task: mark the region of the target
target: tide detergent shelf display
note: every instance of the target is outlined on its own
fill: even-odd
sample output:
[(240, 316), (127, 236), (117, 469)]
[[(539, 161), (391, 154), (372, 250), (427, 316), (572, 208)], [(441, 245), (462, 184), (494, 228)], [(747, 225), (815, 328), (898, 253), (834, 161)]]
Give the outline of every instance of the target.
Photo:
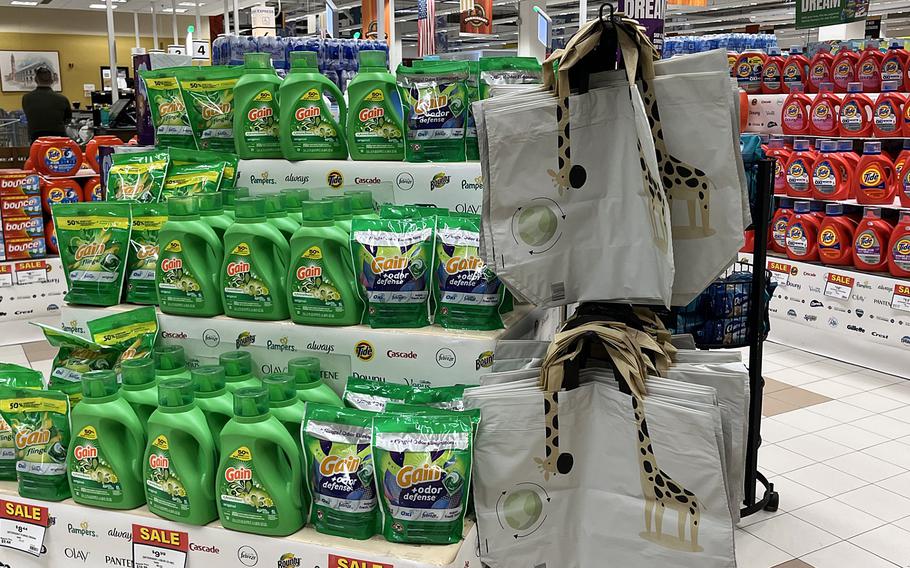
[(855, 70), (859, 57), (849, 46), (845, 45), (840, 48), (837, 53), (832, 64), (832, 80), (835, 85), (835, 91), (839, 93), (846, 93), (849, 83), (856, 81), (856, 75)]
[(878, 40), (868, 40), (863, 51), (861, 53), (856, 68), (857, 81), (862, 84), (864, 92), (869, 93), (880, 92), (882, 79), (881, 75), (882, 71), (882, 63), (884, 56), (880, 48), (880, 44)]
[(881, 142), (875, 141), (864, 142), (863, 155), (858, 164), (854, 178), (854, 194), (858, 203), (863, 205), (892, 204), (895, 196), (895, 183), (894, 167), (889, 158), (881, 154)]
[(236, 153), (240, 159), (271, 158), (281, 158), (278, 128), (279, 114), (279, 88), (281, 81), (271, 64), (270, 55), (265, 53), (245, 53), (244, 58), (244, 73), (234, 86), (234, 138)]
[(841, 104), (839, 115), (840, 135), (850, 137), (871, 137), (873, 124), (872, 120), (873, 106), (871, 99), (862, 93), (862, 83), (855, 82), (848, 84), (847, 93)]
[(849, 163), (837, 150), (837, 142), (832, 140), (822, 140), (819, 144), (820, 153), (812, 165), (812, 198), (826, 200), (837, 200), (848, 199), (853, 181), (853, 169)]
[(782, 80), (782, 72), (785, 60), (781, 55), (781, 51), (778, 47), (774, 46), (769, 48), (768, 55), (764, 63), (762, 75), (761, 90), (762, 94), (777, 94), (784, 93), (784, 86)]
[(857, 224), (853, 219), (844, 214), (844, 208), (842, 204), (830, 203), (826, 205), (825, 216), (822, 220), (819, 227), (818, 247), (819, 259), (824, 265), (849, 266), (853, 264), (853, 237)]
[[(309, 51), (290, 52), (291, 69), (279, 89), (280, 113), (279, 130), (282, 155), (289, 160), (318, 159), (346, 159), (348, 155), (345, 124), (347, 110), (344, 97), (336, 85), (317, 70), (317, 53)], [(331, 96), (339, 107), (339, 118), (335, 117), (326, 101), (326, 95)]]
[(754, 94), (761, 92), (763, 72), (763, 68), (767, 57), (763, 51), (759, 50), (745, 50), (737, 58), (735, 65), (735, 72), (738, 86), (747, 93)]
[(839, 122), (838, 118), (841, 101), (839, 97), (833, 93), (833, 84), (829, 82), (821, 83), (819, 94), (815, 97), (810, 110), (810, 134), (817, 136), (837, 136), (839, 129)]
[(884, 81), (881, 87), (882, 91), (875, 100), (873, 112), (873, 135), (880, 138), (901, 136), (902, 131), (901, 119), (906, 101), (906, 96), (897, 92), (901, 83), (897, 81)]
[(888, 255), (887, 247), (890, 242), (893, 226), (881, 217), (881, 209), (877, 207), (866, 207), (863, 216), (856, 229), (853, 240), (854, 266), (860, 270), (875, 271), (887, 271)]
[(811, 204), (807, 201), (797, 201), (794, 206), (794, 212), (787, 225), (786, 242), (786, 253), (789, 258), (801, 261), (815, 261), (819, 259), (817, 241), (819, 222), (817, 215), (811, 211)]
[(807, 83), (810, 63), (803, 53), (803, 47), (796, 45), (791, 47), (783, 68), (783, 80), (785, 88), (785, 92), (792, 89), (792, 87), (798, 84), (804, 87)]
[(888, 268), (890, 274), (896, 277), (910, 278), (910, 211), (902, 211), (897, 225), (894, 229), (889, 243)]
[(813, 93), (822, 92), (822, 86), (827, 83), (831, 83), (832, 92), (834, 88), (832, 81), (832, 69), (834, 58), (831, 54), (830, 45), (821, 44), (810, 62), (808, 78), (808, 92)]
[(889, 81), (897, 81), (900, 89), (906, 91), (907, 70), (908, 52), (903, 48), (903, 44), (898, 41), (892, 41), (889, 46), (888, 50), (884, 55), (881, 68), (881, 76), (883, 83)]
[(793, 84), (788, 86), (789, 90), (789, 94), (784, 103), (782, 114), (782, 130), (785, 135), (805, 135), (810, 133), (810, 120), (812, 104), (812, 99), (804, 93), (802, 84)]
[(769, 240), (769, 248), (775, 252), (785, 255), (787, 251), (786, 242), (787, 226), (793, 214), (793, 200), (789, 198), (781, 198), (779, 201), (779, 206), (772, 219)]
[(809, 147), (809, 141), (804, 139), (794, 140), (793, 149), (786, 166), (786, 175), (787, 195), (796, 198), (809, 198), (812, 194), (812, 175), (814, 163), (817, 157), (817, 153)]

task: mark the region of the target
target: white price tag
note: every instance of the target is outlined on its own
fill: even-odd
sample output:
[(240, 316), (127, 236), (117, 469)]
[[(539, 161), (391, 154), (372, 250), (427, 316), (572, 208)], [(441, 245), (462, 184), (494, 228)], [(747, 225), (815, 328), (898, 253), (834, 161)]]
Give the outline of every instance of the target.
[(897, 284), (894, 288), (894, 292), (892, 297), (891, 306), (893, 309), (910, 312), (910, 286), (901, 284)]
[(45, 283), (48, 281), (47, 272), (47, 262), (43, 261), (33, 261), (19, 262), (15, 264), (16, 281), (19, 285), (38, 283)]
[(133, 544), (133, 568), (185, 568), (187, 560), (189, 542), (188, 533), (134, 524), (132, 528)]
[(0, 287), (9, 287), (13, 286), (13, 273), (10, 265), (4, 265), (0, 267)]
[(824, 291), (824, 295), (830, 297), (842, 300), (849, 300), (851, 295), (855, 280), (852, 277), (840, 275), (835, 273), (828, 273)]
[(771, 274), (772, 281), (780, 285), (788, 285), (792, 269), (791, 265), (776, 261), (768, 260), (767, 267)]
[(49, 517), (47, 508), (4, 500), (0, 500), (0, 546), (24, 552), (37, 557), (41, 554), (48, 524)]

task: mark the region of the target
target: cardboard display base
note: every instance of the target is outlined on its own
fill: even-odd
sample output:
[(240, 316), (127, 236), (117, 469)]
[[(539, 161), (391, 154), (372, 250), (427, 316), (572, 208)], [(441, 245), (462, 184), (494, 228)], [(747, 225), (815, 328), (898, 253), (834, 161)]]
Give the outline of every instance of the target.
[[(43, 259), (0, 262), (0, 323), (5, 323), (22, 320), (31, 320), (59, 315), (66, 289), (65, 278), (59, 256)], [(17, 343), (21, 341), (18, 337), (14, 337), (10, 334), (4, 334), (0, 342), (6, 341)]]
[(323, 535), (308, 527), (287, 538), (273, 538), (225, 530), (216, 522), (204, 527), (195, 527), (166, 521), (148, 512), (145, 507), (125, 512), (88, 508), (69, 501), (51, 503), (24, 499), (18, 496), (15, 482), (0, 482), (0, 498), (10, 501), (48, 507), (51, 523), (47, 530), (43, 553), (38, 558), (16, 550), (0, 548), (0, 565), (12, 568), (42, 568), (86, 566), (92, 568), (133, 566), (131, 528), (134, 523), (162, 529), (188, 532), (189, 550), (186, 564), (187, 568), (214, 566), (221, 568), (427, 568), (481, 568), (476, 552), (477, 533), (473, 523), (465, 523), (465, 541), (459, 544), (444, 546), (420, 546), (389, 543), (380, 536), (361, 541)]
[[(533, 338), (549, 316), (547, 312), (519, 306), (504, 317), (506, 329), (488, 332), (447, 330), (438, 326), (410, 329), (372, 329), (368, 326), (324, 327), (297, 325), (290, 321), (258, 321), (235, 319), (222, 316), (211, 318), (196, 318), (159, 313), (160, 343), (183, 345), (191, 365), (216, 364), (221, 353), (238, 349), (249, 350), (260, 375), (286, 371), (288, 360), (303, 356), (316, 356), (321, 360), (323, 380), (339, 392), (343, 391), (347, 377), (354, 376), (375, 380), (434, 386), (478, 383), (480, 375), (487, 373), (492, 364), (496, 342), (500, 339), (516, 339)], [(106, 308), (66, 305), (61, 313), (64, 330), (87, 336), (87, 321), (118, 311), (133, 309), (139, 306), (123, 305)]]

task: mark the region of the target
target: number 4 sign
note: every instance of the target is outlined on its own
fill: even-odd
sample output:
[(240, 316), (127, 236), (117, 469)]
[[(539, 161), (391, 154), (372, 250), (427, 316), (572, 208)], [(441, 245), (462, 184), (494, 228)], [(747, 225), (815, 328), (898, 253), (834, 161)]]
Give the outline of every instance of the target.
[(37, 557), (42, 553), (44, 539), (49, 522), (48, 508), (44, 507), (25, 504), (0, 499), (0, 546), (22, 551)]
[(195, 60), (210, 60), (210, 45), (208, 41), (204, 40), (193, 40), (192, 49), (192, 58)]
[(133, 557), (133, 568), (185, 568), (189, 547), (188, 533), (132, 524)]

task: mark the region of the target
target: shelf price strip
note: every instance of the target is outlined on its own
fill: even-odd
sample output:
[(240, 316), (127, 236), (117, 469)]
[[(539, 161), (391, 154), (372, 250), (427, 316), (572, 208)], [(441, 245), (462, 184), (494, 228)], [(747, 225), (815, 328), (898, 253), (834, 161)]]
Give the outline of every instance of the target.
[(892, 309), (910, 312), (910, 286), (903, 284), (895, 284), (891, 305)]
[(850, 298), (855, 281), (853, 277), (837, 274), (832, 272), (827, 274), (826, 283), (824, 291), (824, 295), (835, 299), (846, 300)]
[(133, 555), (133, 568), (185, 568), (189, 549), (188, 533), (133, 524), (132, 529)]
[(49, 516), (47, 507), (37, 506), (0, 499), (0, 546), (24, 552), (39, 557), (44, 547), (44, 541), (47, 528), (49, 524)]

